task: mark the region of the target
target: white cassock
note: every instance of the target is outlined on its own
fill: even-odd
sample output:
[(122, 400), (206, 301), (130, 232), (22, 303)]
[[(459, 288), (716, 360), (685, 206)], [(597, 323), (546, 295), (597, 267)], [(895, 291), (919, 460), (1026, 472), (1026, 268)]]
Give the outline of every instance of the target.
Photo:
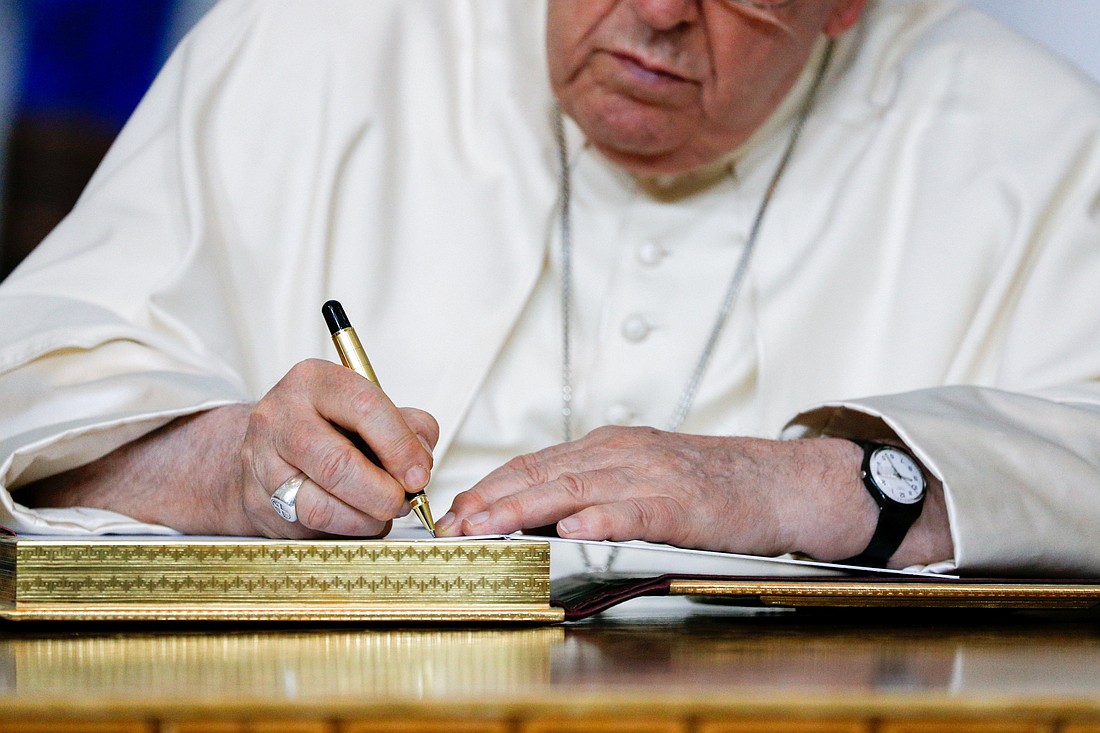
[[(394, 402), (429, 409), (443, 426), (430, 495), (438, 515), (453, 495), (511, 456), (560, 441), (560, 371), (558, 179), (540, 3), (412, 0), (223, 0), (178, 50), (99, 170), (74, 212), (0, 289), (0, 478), (0, 523), (30, 533), (158, 531), (99, 509), (30, 510), (18, 504), (18, 486), (96, 458), (175, 417), (263, 395), (296, 361), (335, 356), (318, 308), (328, 297), (342, 300)], [(683, 430), (699, 434), (898, 436), (944, 481), (958, 566), (968, 572), (1100, 573), (1100, 183), (1100, 93), (1087, 79), (983, 17), (949, 2), (872, 0), (861, 24), (840, 40), (816, 105), (768, 213), (745, 284)], [(576, 435), (607, 422), (664, 426), (687, 381), (808, 85), (813, 63), (766, 127), (706, 180), (638, 181), (589, 150), (570, 122), (568, 140), (574, 190)]]

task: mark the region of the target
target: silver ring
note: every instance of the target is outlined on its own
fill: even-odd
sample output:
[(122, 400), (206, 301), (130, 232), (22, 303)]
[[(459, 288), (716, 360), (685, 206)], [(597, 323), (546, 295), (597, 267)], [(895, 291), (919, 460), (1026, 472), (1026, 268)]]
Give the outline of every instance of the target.
[(307, 477), (303, 474), (299, 473), (289, 479), (277, 488), (271, 497), (271, 503), (275, 511), (284, 519), (289, 522), (297, 522), (296, 499), (299, 489)]

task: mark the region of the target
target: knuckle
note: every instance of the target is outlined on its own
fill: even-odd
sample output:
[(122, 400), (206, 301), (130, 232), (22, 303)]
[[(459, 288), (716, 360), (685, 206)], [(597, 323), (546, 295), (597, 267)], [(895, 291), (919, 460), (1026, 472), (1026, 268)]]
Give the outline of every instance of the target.
[(587, 434), (584, 439), (589, 442), (602, 443), (613, 443), (620, 439), (621, 434), (626, 429), (622, 426), (612, 425), (604, 425), (594, 429)]
[(336, 498), (356, 511), (378, 521), (386, 521), (398, 515), (406, 501), (406, 495), (399, 485), (392, 481), (385, 481), (381, 483), (358, 483), (352, 489), (344, 490), (337, 488), (332, 493)]
[[(405, 432), (400, 435), (380, 445), (378, 451), (380, 455), (389, 457), (392, 462), (398, 465), (412, 465), (416, 463), (427, 453), (413, 433)], [(429, 453), (429, 466), (431, 465)]]
[(246, 435), (245, 442), (275, 446), (286, 445), (296, 438), (302, 429), (302, 418), (306, 409), (302, 402), (286, 394), (279, 394), (274, 387), (250, 409), (245, 430)]
[(590, 539), (607, 540), (617, 540), (630, 538), (626, 533), (619, 531), (608, 507), (602, 506), (589, 508), (579, 513), (582, 517)]
[(566, 472), (558, 476), (556, 483), (575, 503), (585, 503), (591, 492), (589, 484), (582, 475), (570, 472)]
[(601, 442), (611, 442), (615, 444), (624, 440), (628, 437), (637, 433), (644, 428), (629, 427), (625, 425), (601, 425), (593, 430), (588, 436)]
[(320, 531), (325, 531), (331, 527), (335, 519), (336, 509), (335, 501), (330, 500), (314, 501), (306, 507), (306, 513), (299, 515), (299, 522), (308, 528)]
[(652, 528), (660, 524), (666, 513), (660, 509), (658, 502), (632, 497), (625, 502), (627, 508), (635, 523), (642, 528)]
[(407, 499), (405, 493), (400, 489), (395, 487), (388, 492), (389, 496), (388, 504), (383, 498), (383, 507), (381, 515), (369, 511), (365, 512), (380, 521), (388, 521), (389, 519), (398, 515)]
[(527, 453), (516, 457), (509, 461), (506, 467), (524, 477), (528, 485), (540, 485), (548, 482), (550, 478), (542, 461), (538, 458), (537, 454), (531, 453)]
[(510, 494), (498, 500), (495, 504), (493, 509), (494, 515), (498, 514), (502, 514), (509, 517), (521, 517), (525, 515), (525, 503), (515, 494)]
[(438, 422), (431, 414), (425, 411), (414, 408), (402, 408), (402, 412), (405, 417), (406, 421), (415, 432), (422, 435), (433, 447), (438, 440), (440, 430)]
[(253, 435), (268, 435), (274, 432), (275, 427), (278, 422), (271, 405), (270, 400), (262, 400), (253, 407), (250, 413), (246, 429), (247, 433)]
[(458, 495), (452, 502), (451, 511), (458, 516), (467, 516), (481, 510), (484, 504), (479, 493), (475, 490), (471, 490)]
[(604, 425), (596, 428), (585, 436), (584, 441), (607, 450), (634, 450), (641, 444), (649, 445), (663, 432), (653, 427), (640, 426)]
[(312, 478), (323, 487), (330, 487), (340, 485), (348, 482), (353, 474), (358, 460), (361, 455), (352, 445), (343, 443), (334, 445), (322, 451), (319, 455), (315, 470), (317, 474)]
[(664, 542), (671, 541), (687, 528), (674, 502), (655, 497), (639, 498), (635, 497), (626, 501), (626, 507), (631, 517), (635, 530), (632, 534), (641, 535), (650, 540)]
[(353, 413), (365, 417), (371, 417), (377, 414), (382, 399), (380, 390), (376, 386), (364, 379), (362, 385), (349, 398), (348, 404)]
[(320, 360), (314, 359), (308, 359), (293, 365), (279, 381), (270, 389), (265, 398), (273, 397), (277, 398), (285, 394), (294, 393), (301, 390), (304, 385), (308, 385), (316, 381), (316, 376), (319, 369)]
[(326, 363), (319, 359), (311, 358), (296, 363), (288, 370), (287, 375), (296, 380), (310, 378)]

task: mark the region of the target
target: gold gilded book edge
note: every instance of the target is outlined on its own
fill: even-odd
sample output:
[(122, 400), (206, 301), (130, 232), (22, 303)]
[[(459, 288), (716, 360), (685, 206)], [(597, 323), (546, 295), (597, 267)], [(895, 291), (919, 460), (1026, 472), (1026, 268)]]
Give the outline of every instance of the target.
[(299, 602), (453, 606), (459, 604), (502, 606), (513, 604), (549, 604), (549, 544), (537, 541), (485, 540), (467, 542), (367, 541), (162, 540), (98, 540), (5, 538), (0, 549), (0, 603), (24, 609), (36, 604), (115, 605), (122, 604), (151, 605), (199, 603)]
[(338, 621), (444, 623), (461, 622), (558, 623), (564, 619), (564, 610), (544, 604), (469, 604), (464, 603), (427, 605), (419, 603), (391, 604), (364, 603), (317, 603), (275, 604), (210, 603), (202, 604), (36, 604), (26, 608), (0, 609), (0, 618), (16, 621), (288, 621), (329, 622)]
[(851, 607), (1001, 608), (1006, 609), (1087, 609), (1100, 605), (1100, 586), (1091, 584), (1021, 582), (990, 583), (896, 582), (830, 582), (767, 580), (732, 580), (673, 580), (670, 585), (669, 594), (702, 597), (755, 598), (764, 606), (793, 607)]

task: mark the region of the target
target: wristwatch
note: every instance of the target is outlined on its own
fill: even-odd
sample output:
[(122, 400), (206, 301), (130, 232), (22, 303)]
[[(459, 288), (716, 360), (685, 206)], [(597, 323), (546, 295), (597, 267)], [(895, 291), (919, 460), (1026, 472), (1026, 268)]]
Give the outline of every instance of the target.
[(884, 567), (903, 541), (910, 527), (921, 514), (926, 494), (927, 483), (919, 463), (904, 449), (880, 443), (854, 441), (864, 449), (861, 474), (863, 483), (880, 508), (877, 527), (866, 549), (858, 555), (840, 562), (844, 564)]

